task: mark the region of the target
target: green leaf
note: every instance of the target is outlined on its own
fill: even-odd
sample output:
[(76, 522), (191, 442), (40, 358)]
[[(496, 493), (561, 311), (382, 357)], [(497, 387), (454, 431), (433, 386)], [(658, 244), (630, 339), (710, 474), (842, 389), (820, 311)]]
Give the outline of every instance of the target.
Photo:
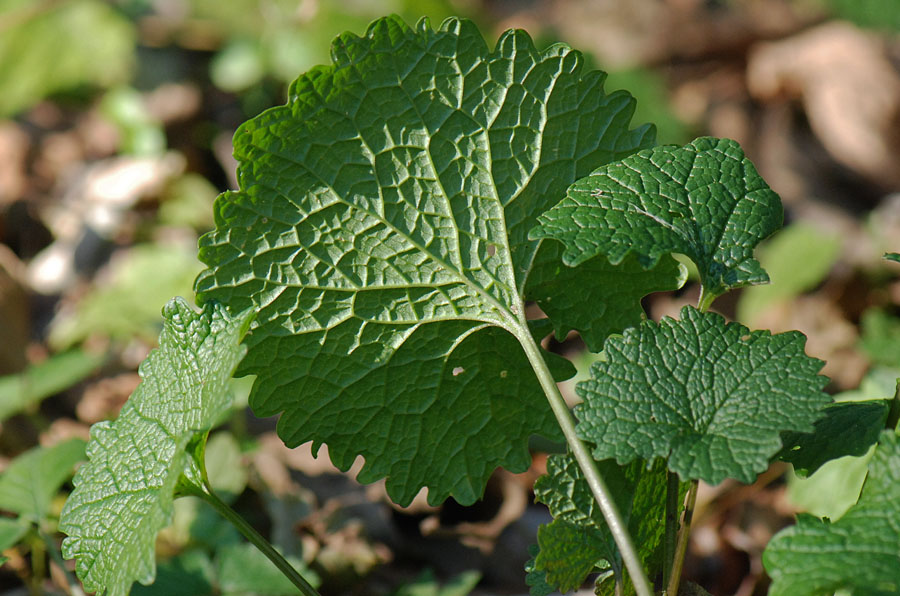
[(539, 218), (539, 224), (531, 233), (532, 239), (553, 238), (563, 242), (566, 248), (562, 259), (572, 267), (603, 253), (617, 265), (631, 252), (636, 252), (645, 268), (654, 265), (666, 253), (681, 253), (691, 258), (698, 267), (702, 283), (711, 294), (717, 295), (728, 289), (767, 282), (768, 276), (753, 256), (753, 247), (781, 226), (783, 214), (779, 196), (769, 188), (735, 141), (705, 137), (682, 147), (666, 146), (642, 151), (619, 162), (602, 167), (571, 186), (563, 200)]
[(31, 523), (21, 518), (9, 519), (11, 518), (0, 517), (0, 551), (13, 547), (28, 531), (31, 527)]
[(884, 427), (888, 412), (888, 405), (884, 400), (876, 402), (850, 402), (829, 404), (825, 410), (825, 416), (816, 422), (812, 433), (788, 432), (782, 433), (783, 448), (775, 457), (793, 465), (795, 470), (800, 476), (805, 477), (819, 469), (826, 462), (848, 455), (863, 456), (877, 440)]
[[(544, 572), (546, 582), (564, 592), (578, 588), (590, 573), (611, 568), (613, 573), (601, 577), (601, 581), (623, 573), (623, 567), (614, 539), (574, 457), (568, 454), (548, 457), (547, 474), (535, 483), (535, 500), (546, 504), (554, 518), (552, 523), (539, 529), (538, 540), (540, 551), (535, 560), (535, 570)], [(649, 470), (644, 461), (636, 461), (623, 468), (610, 460), (598, 462), (599, 471), (610, 491), (636, 545), (644, 567), (652, 578), (661, 570), (666, 498), (667, 474), (664, 462), (658, 460)], [(603, 588), (611, 593), (612, 582)]]
[(882, 257), (886, 260), (897, 262), (900, 262), (900, 253), (885, 253)]
[(603, 256), (593, 258), (576, 267), (567, 267), (560, 260), (562, 250), (558, 243), (544, 243), (536, 258), (526, 291), (526, 298), (536, 302), (553, 323), (557, 339), (563, 339), (571, 329), (577, 330), (591, 352), (600, 352), (605, 339), (612, 333), (620, 333), (626, 328), (640, 324), (644, 314), (640, 301), (646, 295), (655, 292), (679, 289), (686, 279), (686, 269), (667, 255), (652, 270), (646, 271), (634, 257), (628, 257), (621, 264), (613, 265)]
[(869, 467), (869, 473), (858, 503), (839, 520), (833, 523), (807, 515), (799, 515), (796, 525), (779, 532), (769, 543), (763, 555), (764, 566), (773, 581), (769, 596), (816, 596), (844, 589), (868, 596), (884, 596), (900, 593), (900, 529), (897, 524), (900, 514), (900, 446), (894, 431), (883, 431)]
[(453, 578), (442, 587), (430, 569), (425, 569), (414, 582), (405, 585), (395, 592), (393, 596), (468, 596), (479, 582), (482, 574), (477, 571), (466, 571)]
[(861, 328), (861, 338), (859, 346), (874, 363), (889, 367), (900, 368), (900, 318), (892, 316), (886, 312), (876, 308), (870, 308), (863, 313), (860, 324)]
[(534, 433), (557, 437), (559, 430), (520, 344), (531, 341), (524, 315), (524, 294), (540, 243), (526, 238), (538, 215), (554, 203), (577, 177), (653, 142), (650, 128), (627, 129), (634, 101), (627, 93), (603, 93), (603, 73), (583, 71), (581, 54), (559, 44), (539, 53), (524, 31), (507, 31), (491, 51), (471, 21), (449, 19), (435, 32), (423, 20), (414, 31), (394, 16), (373, 22), (364, 38), (345, 33), (333, 43), (333, 65), (315, 68), (291, 85), (288, 102), (244, 124), (234, 137), (241, 189), (216, 200), (216, 230), (201, 239), (200, 258), (209, 267), (195, 283), (201, 300), (216, 299), (238, 310), (257, 304), (260, 310), (241, 372), (260, 375), (249, 402), (258, 416), (282, 414), (277, 430), (287, 445), (328, 443), (332, 462), (345, 471), (360, 454), (366, 459), (358, 479), (365, 483), (384, 477), (390, 498), (405, 505), (425, 486), (432, 504), (452, 495), (462, 504), (475, 501), (496, 466), (522, 472), (530, 463), (527, 440)]
[(43, 362), (31, 366), (21, 373), (0, 377), (0, 422), (27, 408), (78, 383), (94, 372), (105, 361), (105, 354), (97, 354), (76, 349), (52, 356)]
[(688, 305), (681, 310), (681, 321), (665, 317), (659, 324), (649, 321), (625, 331), (624, 336), (610, 338), (605, 345), (606, 362), (596, 362), (592, 368), (593, 379), (579, 384), (575, 389), (584, 402), (575, 409), (580, 437), (595, 444), (595, 459), (615, 458), (622, 464), (636, 459), (668, 458), (668, 469), (678, 473), (682, 480), (701, 479), (714, 485), (729, 477), (748, 483), (767, 467), (770, 459), (781, 447), (781, 431), (811, 431), (831, 398), (821, 391), (828, 379), (817, 374), (823, 363), (804, 354), (805, 338), (799, 331), (773, 335), (766, 331), (750, 331), (738, 323), (728, 323), (717, 313), (702, 313)]
[(85, 440), (74, 438), (50, 447), (36, 447), (15, 458), (0, 476), (0, 509), (15, 513), (35, 522), (42, 520), (49, 512), (51, 503), (63, 483), (72, 473), (75, 464), (84, 459), (85, 451)]
[(158, 348), (151, 353), (138, 370), (143, 380), (122, 410), (117, 420), (93, 425), (87, 451), (89, 462), (80, 468), (73, 482), (75, 487), (62, 512), (59, 529), (69, 536), (62, 543), (63, 556), (77, 559), (76, 570), (86, 589), (116, 596), (126, 594), (135, 580), (148, 585), (155, 577), (155, 534), (171, 520), (173, 495), (178, 480), (186, 468), (189, 458), (185, 449), (195, 435), (208, 431), (230, 404), (229, 379), (246, 349), (239, 344), (251, 320), (250, 310), (232, 318), (223, 307), (210, 302), (197, 314), (183, 299), (175, 298), (162, 309), (165, 321)]
[(549, 585), (546, 580), (546, 572), (537, 569), (535, 560), (539, 553), (539, 549), (538, 545), (530, 545), (528, 551), (531, 558), (525, 564), (526, 577), (525, 579), (526, 583), (530, 588), (529, 592), (530, 596), (548, 596), (555, 592), (555, 588)]
[(3, 27), (0, 36), (0, 118), (12, 115), (33, 104), (49, 94), (86, 84), (110, 85), (127, 77), (134, 49), (135, 33), (133, 25), (112, 7), (98, 0), (77, 0), (61, 3), (39, 4), (29, 0), (0, 0), (0, 12), (3, 16)]
[[(216, 564), (218, 583), (223, 594), (252, 594), (260, 596), (291, 596), (297, 594), (297, 588), (264, 554), (251, 544), (244, 542), (225, 545), (218, 549), (216, 555)], [(302, 560), (295, 557), (286, 557), (292, 566), (314, 587), (321, 583), (317, 575), (308, 569)]]
[(151, 586), (134, 585), (131, 590), (131, 596), (211, 596), (219, 593), (213, 590), (214, 578), (214, 570), (212, 562), (207, 554), (199, 549), (190, 549), (158, 564), (157, 577)]
[(808, 224), (801, 223), (787, 226), (758, 249), (759, 261), (770, 277), (771, 284), (745, 288), (741, 293), (738, 305), (737, 319), (749, 324), (772, 304), (788, 300), (816, 287), (825, 278), (840, 255), (842, 243), (839, 236), (825, 233), (819, 228)]

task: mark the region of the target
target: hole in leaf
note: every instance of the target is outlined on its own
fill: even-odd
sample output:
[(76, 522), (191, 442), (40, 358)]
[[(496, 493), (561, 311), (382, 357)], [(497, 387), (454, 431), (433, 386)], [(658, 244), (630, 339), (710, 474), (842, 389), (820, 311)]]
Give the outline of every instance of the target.
[(496, 246), (492, 244), (488, 244), (487, 248), (487, 252), (489, 256), (494, 256), (496, 252)]
[(751, 336), (748, 334), (744, 334), (746, 335), (742, 335), (740, 339), (743, 342), (745, 342), (749, 340)]
[(466, 371), (463, 367), (456, 367), (452, 369), (452, 372), (453, 376), (457, 376)]
[(502, 378), (506, 378), (508, 374), (508, 371), (504, 370), (503, 369), (500, 373), (500, 377)]

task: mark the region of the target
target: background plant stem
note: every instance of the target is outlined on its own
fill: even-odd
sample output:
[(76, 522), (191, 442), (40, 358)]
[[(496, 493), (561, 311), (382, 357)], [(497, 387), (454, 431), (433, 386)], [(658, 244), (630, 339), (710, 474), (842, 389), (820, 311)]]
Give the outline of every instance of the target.
[(596, 464), (587, 447), (576, 434), (574, 419), (551, 374), (536, 344), (525, 327), (524, 331), (520, 331), (518, 338), (534, 370), (566, 439), (567, 443), (584, 475), (593, 495), (599, 506), (632, 580), (637, 596), (652, 596), (652, 590), (630, 536), (612, 497), (601, 476)]
[(678, 526), (678, 509), (679, 505), (678, 498), (680, 483), (677, 474), (667, 470), (666, 508), (665, 517), (664, 556), (663, 585), (667, 585), (670, 579), (675, 555), (675, 551)]
[(698, 480), (692, 480), (685, 501), (685, 505), (679, 530), (675, 550), (675, 556), (672, 563), (672, 569), (666, 589), (666, 596), (677, 596), (679, 587), (680, 579), (687, 547), (690, 530), (696, 499), (699, 482)]

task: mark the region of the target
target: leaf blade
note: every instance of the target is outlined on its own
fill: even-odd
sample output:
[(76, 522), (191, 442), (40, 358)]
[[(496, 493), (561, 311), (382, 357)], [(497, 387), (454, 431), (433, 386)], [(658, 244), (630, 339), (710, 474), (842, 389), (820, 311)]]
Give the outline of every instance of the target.
[(158, 348), (151, 353), (139, 369), (142, 381), (116, 420), (93, 425), (87, 452), (89, 462), (80, 468), (73, 482), (75, 487), (61, 513), (60, 530), (66, 534), (62, 547), (64, 557), (77, 559), (76, 571), (87, 589), (116, 596), (126, 594), (134, 581), (149, 584), (155, 576), (155, 535), (171, 518), (173, 494), (177, 483), (188, 462), (186, 447), (195, 434), (208, 430), (230, 403), (227, 383), (245, 350), (240, 344), (251, 317), (250, 310), (232, 318), (223, 307), (210, 303), (198, 314), (184, 300), (177, 298), (169, 302), (163, 310), (165, 321)]

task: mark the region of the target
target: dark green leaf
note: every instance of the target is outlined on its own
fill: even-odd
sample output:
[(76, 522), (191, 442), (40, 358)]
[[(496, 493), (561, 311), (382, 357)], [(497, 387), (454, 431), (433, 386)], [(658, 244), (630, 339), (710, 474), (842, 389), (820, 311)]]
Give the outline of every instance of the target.
[(803, 477), (813, 473), (826, 462), (844, 456), (863, 456), (877, 440), (884, 427), (889, 405), (883, 401), (875, 402), (849, 402), (829, 404), (825, 410), (825, 416), (815, 423), (814, 431), (810, 433), (790, 432), (782, 433), (783, 448), (775, 457), (793, 465), (796, 472)]
[(900, 262), (900, 253), (885, 253), (883, 257), (883, 258), (887, 260), (896, 262)]
[(620, 263), (629, 252), (635, 252), (644, 266), (654, 266), (663, 254), (684, 253), (697, 264), (703, 285), (715, 296), (730, 288), (768, 282), (768, 277), (753, 256), (753, 248), (782, 225), (782, 208), (778, 196), (766, 184), (735, 141), (707, 137), (697, 139), (684, 147), (665, 146), (642, 151), (619, 162), (602, 167), (570, 186), (565, 199), (539, 218), (539, 224), (531, 233), (532, 238), (553, 238), (565, 243), (564, 261), (573, 266), (604, 253), (614, 265)]
[(217, 299), (237, 311), (257, 304), (260, 310), (241, 372), (261, 375), (249, 402), (259, 416), (282, 414), (277, 430), (287, 445), (328, 443), (333, 463), (346, 470), (360, 454), (366, 459), (359, 480), (368, 482), (385, 477), (390, 497), (405, 505), (425, 486), (432, 504), (450, 495), (467, 504), (481, 496), (487, 478), (498, 465), (521, 472), (531, 463), (526, 441), (534, 433), (558, 437), (558, 428), (519, 342), (531, 341), (524, 317), (524, 292), (540, 242), (527, 240), (528, 230), (577, 177), (652, 143), (652, 129), (627, 130), (634, 100), (625, 93), (604, 94), (602, 73), (583, 71), (581, 54), (559, 44), (539, 53), (524, 31), (507, 31), (491, 51), (472, 22), (450, 19), (434, 32), (425, 20), (414, 30), (395, 17), (375, 21), (363, 38), (347, 33), (333, 42), (333, 64), (310, 71), (291, 85), (288, 102), (244, 124), (234, 138), (241, 190), (221, 196), (216, 203), (216, 230), (201, 239), (200, 259), (209, 267), (196, 281), (201, 300)]
[(210, 303), (198, 314), (183, 299), (175, 298), (163, 310), (165, 325), (159, 340), (159, 348), (153, 351), (140, 367), (142, 381), (122, 410), (117, 420), (93, 425), (87, 451), (89, 462), (80, 468), (74, 480), (75, 489), (68, 499), (61, 515), (60, 530), (69, 536), (62, 543), (63, 556), (77, 559), (76, 571), (87, 589), (116, 596), (126, 595), (134, 580), (148, 585), (155, 578), (155, 546), (157, 532), (171, 521), (174, 488), (190, 460), (185, 449), (195, 435), (206, 432), (230, 406), (229, 380), (246, 349), (239, 344), (251, 320), (250, 310), (233, 318), (219, 305)]
[(668, 467), (685, 481), (698, 478), (714, 485), (729, 477), (749, 483), (768, 466), (769, 460), (781, 447), (781, 431), (811, 431), (831, 398), (821, 391), (828, 379), (817, 374), (823, 363), (804, 354), (805, 338), (799, 331), (773, 335), (765, 331), (750, 331), (738, 323), (728, 323), (717, 313), (702, 313), (687, 305), (681, 312), (681, 321), (665, 317), (659, 324), (649, 321), (625, 331), (624, 336), (610, 338), (605, 345), (606, 362), (596, 362), (592, 368), (592, 380), (578, 384), (576, 390), (584, 402), (576, 408), (579, 436), (595, 444), (595, 459), (615, 458), (621, 463), (658, 457), (668, 458)]
[[(600, 510), (574, 458), (570, 454), (550, 456), (547, 463), (547, 474), (535, 483), (535, 499), (546, 504), (554, 518), (554, 522), (539, 529), (538, 542), (540, 550), (535, 562), (535, 571), (545, 572), (546, 582), (563, 591), (575, 589), (594, 571), (611, 568), (613, 573), (622, 574), (623, 567), (617, 548)], [(653, 576), (661, 570), (665, 512), (667, 476), (664, 462), (658, 461), (650, 470), (642, 460), (623, 467), (610, 460), (598, 462), (599, 470), (636, 544), (645, 569)]]
[(549, 585), (546, 580), (546, 572), (537, 570), (535, 560), (539, 553), (539, 549), (538, 545), (531, 545), (528, 552), (531, 558), (525, 563), (526, 579), (525, 577), (526, 584), (530, 587), (529, 596), (548, 596), (555, 592), (555, 588)]
[(84, 459), (85, 451), (85, 441), (76, 438), (68, 440), (51, 447), (36, 447), (15, 458), (0, 476), (0, 509), (15, 513), (36, 522), (40, 521), (48, 514), (52, 500), (65, 480), (72, 474), (75, 464)]
[(900, 528), (896, 522), (900, 517), (900, 446), (894, 431), (883, 431), (869, 467), (869, 474), (858, 503), (834, 524), (802, 513), (798, 518), (797, 524), (778, 533), (769, 543), (763, 555), (764, 566), (773, 581), (769, 596), (818, 596), (845, 589), (864, 596), (886, 596), (900, 593)]
[(167, 560), (159, 563), (156, 580), (149, 586), (134, 584), (131, 590), (131, 596), (211, 596), (218, 593), (213, 589), (214, 577), (213, 564), (206, 553), (198, 549), (191, 549)]
[(535, 300), (554, 325), (557, 338), (562, 340), (571, 329), (577, 330), (591, 352), (600, 352), (605, 339), (612, 333), (621, 333), (625, 328), (639, 324), (644, 314), (640, 301), (647, 294), (681, 288), (686, 278), (686, 269), (667, 256), (648, 272), (632, 256), (617, 265), (613, 265), (603, 256), (595, 257), (576, 267), (568, 267), (561, 262), (562, 247), (557, 243), (544, 243), (536, 258), (526, 291), (526, 299)]

